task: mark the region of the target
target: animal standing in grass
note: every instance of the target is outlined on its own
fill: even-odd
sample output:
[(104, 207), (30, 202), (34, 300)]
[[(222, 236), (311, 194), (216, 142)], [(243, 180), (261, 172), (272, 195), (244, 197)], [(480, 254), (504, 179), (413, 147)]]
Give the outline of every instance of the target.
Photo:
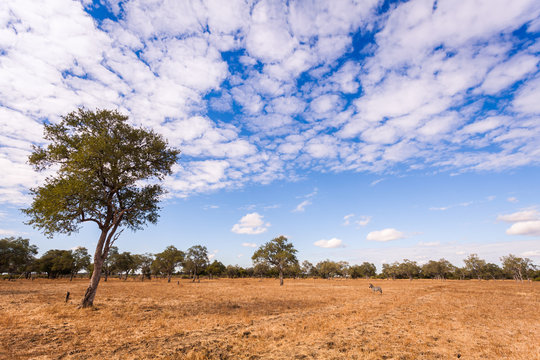
[(382, 288), (377, 286), (373, 286), (370, 282), (369, 287), (370, 288), (371, 288), (373, 292), (380, 292), (382, 296)]

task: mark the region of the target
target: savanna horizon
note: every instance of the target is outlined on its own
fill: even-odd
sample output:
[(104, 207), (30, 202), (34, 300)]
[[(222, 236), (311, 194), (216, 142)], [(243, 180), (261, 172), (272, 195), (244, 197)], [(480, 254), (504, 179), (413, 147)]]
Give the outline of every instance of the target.
[[(105, 358), (110, 359), (309, 359), (391, 359), (471, 359), (484, 358), (531, 359), (539, 357), (540, 319), (537, 309), (540, 296), (540, 283), (508, 280), (454, 280), (308, 279), (285, 279), (284, 287), (275, 279), (201, 279), (200, 283), (174, 277), (169, 284), (166, 279), (139, 280), (110, 278), (107, 282), (102, 281), (94, 309), (77, 309), (89, 279), (23, 280), (0, 282), (0, 324), (4, 330), (0, 336), (0, 357), (14, 359), (45, 359), (54, 358), (77, 359)], [(382, 288), (383, 294), (373, 292), (368, 287), (370, 283)], [(71, 300), (65, 303), (66, 291), (71, 293)]]

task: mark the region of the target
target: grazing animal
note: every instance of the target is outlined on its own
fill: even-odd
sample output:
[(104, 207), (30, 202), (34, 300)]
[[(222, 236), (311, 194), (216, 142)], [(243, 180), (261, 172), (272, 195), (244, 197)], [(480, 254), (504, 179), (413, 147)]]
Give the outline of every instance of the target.
[(380, 292), (382, 296), (382, 288), (377, 286), (373, 286), (370, 282), (369, 287), (370, 288), (371, 288), (373, 292)]

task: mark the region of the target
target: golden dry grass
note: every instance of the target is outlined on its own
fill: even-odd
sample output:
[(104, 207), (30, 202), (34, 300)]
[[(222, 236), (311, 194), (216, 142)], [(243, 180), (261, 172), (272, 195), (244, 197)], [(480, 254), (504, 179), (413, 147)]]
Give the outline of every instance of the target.
[[(276, 280), (239, 279), (203, 280), (197, 283), (156, 280), (149, 282), (111, 280), (100, 283), (94, 309), (76, 309), (88, 281), (42, 280), (0, 281), (0, 358), (13, 359), (304, 359), (540, 359), (540, 283), (517, 284), (511, 281), (438, 281), (426, 280), (370, 281), (383, 287), (384, 295), (370, 292), (367, 280), (287, 280), (282, 288)], [(64, 298), (66, 291), (71, 291), (73, 300), (65, 305)]]

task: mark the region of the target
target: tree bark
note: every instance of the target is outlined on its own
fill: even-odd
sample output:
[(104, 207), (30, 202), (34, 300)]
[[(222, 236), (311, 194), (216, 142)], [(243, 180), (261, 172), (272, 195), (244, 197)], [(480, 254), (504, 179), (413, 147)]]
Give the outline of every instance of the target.
[(172, 282), (171, 281), (171, 278), (172, 274), (168, 274), (168, 283)]
[(280, 267), (279, 272), (280, 282), (280, 286), (283, 286), (283, 271)]
[(91, 279), (90, 278), (90, 283), (86, 291), (82, 301), (80, 307), (85, 308), (92, 307), (94, 299), (96, 294), (100, 279), (103, 262), (104, 259), (100, 257), (95, 257), (94, 262), (94, 268)]

